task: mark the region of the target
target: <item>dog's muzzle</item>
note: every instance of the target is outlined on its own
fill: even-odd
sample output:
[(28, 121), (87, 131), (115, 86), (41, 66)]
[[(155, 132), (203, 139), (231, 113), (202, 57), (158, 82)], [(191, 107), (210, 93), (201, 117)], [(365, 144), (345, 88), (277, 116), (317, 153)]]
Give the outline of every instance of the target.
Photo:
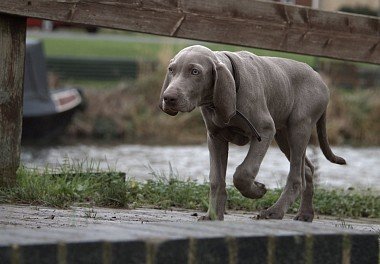
[(178, 114), (178, 111), (175, 110), (168, 106), (168, 104), (166, 103), (164, 99), (162, 99), (162, 101), (160, 105), (159, 106), (162, 111), (169, 115), (174, 116)]

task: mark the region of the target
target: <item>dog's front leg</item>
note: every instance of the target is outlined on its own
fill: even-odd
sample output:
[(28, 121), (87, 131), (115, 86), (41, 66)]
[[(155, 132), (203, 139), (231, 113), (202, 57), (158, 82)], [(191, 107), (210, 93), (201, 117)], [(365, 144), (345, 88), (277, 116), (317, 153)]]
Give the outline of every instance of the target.
[(228, 155), (228, 142), (222, 139), (220, 139), (209, 133), (208, 134), (207, 139), (208, 147), (210, 155), (210, 172), (209, 177), (210, 183), (209, 206), (208, 211), (206, 215), (198, 219), (200, 220), (223, 220), (224, 218), (225, 207), (227, 196), (225, 179)]
[(233, 181), (234, 185), (240, 192), (243, 196), (248, 198), (255, 199), (261, 198), (266, 192), (265, 185), (256, 181), (255, 180), (259, 170), (262, 161), (273, 139), (275, 131), (273, 127), (261, 131), (262, 141), (260, 142), (253, 138), (247, 155), (244, 160), (242, 164), (238, 166), (233, 176)]

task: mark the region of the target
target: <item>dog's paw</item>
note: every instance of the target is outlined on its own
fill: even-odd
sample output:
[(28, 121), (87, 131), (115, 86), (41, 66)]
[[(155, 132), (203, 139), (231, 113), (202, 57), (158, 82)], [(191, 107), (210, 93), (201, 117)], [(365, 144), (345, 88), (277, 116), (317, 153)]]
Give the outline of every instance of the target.
[(314, 213), (307, 213), (299, 212), (293, 219), (293, 220), (307, 222), (312, 222), (314, 217)]
[(258, 199), (263, 197), (267, 191), (267, 190), (264, 184), (260, 183), (255, 181), (255, 182), (252, 183), (251, 186), (247, 186), (237, 185), (235, 182), (235, 186), (240, 192), (244, 197), (252, 199)]
[(280, 211), (276, 211), (272, 209), (268, 208), (270, 209), (260, 211), (259, 216), (258, 214), (257, 219), (276, 219), (280, 220), (283, 219), (284, 215), (284, 213)]
[(261, 198), (266, 194), (267, 190), (264, 184), (260, 183), (261, 182), (254, 181), (254, 184), (252, 186), (252, 191), (256, 197), (255, 197), (256, 199)]

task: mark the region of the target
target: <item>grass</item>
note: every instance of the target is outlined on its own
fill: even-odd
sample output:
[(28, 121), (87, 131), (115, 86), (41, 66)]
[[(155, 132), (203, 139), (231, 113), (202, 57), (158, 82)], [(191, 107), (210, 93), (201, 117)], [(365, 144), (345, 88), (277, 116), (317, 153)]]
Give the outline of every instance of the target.
[[(178, 174), (171, 169), (169, 175), (152, 171), (152, 179), (145, 182), (140, 182), (130, 178), (125, 181), (118, 173), (112, 171), (102, 172), (96, 169), (96, 164), (92, 163), (92, 168), (96, 173), (91, 172), (81, 163), (74, 164), (68, 161), (58, 169), (59, 177), (56, 170), (47, 169), (43, 171), (21, 167), (18, 172), (16, 187), (0, 189), (0, 203), (16, 203), (49, 206), (61, 208), (67, 208), (75, 204), (84, 203), (94, 206), (132, 208), (143, 206), (163, 209), (172, 208), (185, 208), (206, 211), (208, 206), (208, 196), (209, 188), (208, 184), (200, 184), (191, 180), (179, 180)], [(352, 191), (315, 189), (314, 205), (317, 214), (329, 215), (340, 217), (357, 217), (380, 218), (380, 196), (368, 191), (362, 192)], [(281, 193), (280, 189), (269, 190), (263, 198), (256, 200), (244, 198), (233, 186), (227, 188), (228, 195), (227, 208), (231, 210), (238, 210), (255, 211), (265, 209), (272, 205), (278, 198)], [(288, 213), (296, 213), (300, 201), (290, 208)], [(88, 211), (88, 217), (96, 217), (95, 212)]]
[[(172, 50), (173, 54), (176, 53), (185, 47), (197, 43), (204, 45), (213, 50), (224, 50), (231, 51), (248, 50), (258, 55), (267, 56), (285, 57), (307, 63), (314, 67), (316, 63), (316, 57), (268, 50), (250, 48), (238, 46), (201, 42), (190, 42), (182, 40), (175, 41), (171, 38), (149, 36), (145, 34), (124, 34), (123, 36), (132, 38), (131, 41), (126, 41), (121, 38), (107, 38), (107, 34), (102, 38), (66, 38), (51, 36), (45, 36), (41, 38), (43, 41), (46, 55), (51, 57), (56, 56), (61, 57), (65, 56), (82, 57), (102, 57), (129, 58), (141, 60), (156, 60), (159, 56), (159, 52), (163, 49), (168, 49)], [(149, 41), (144, 41), (145, 38)]]
[(347, 91), (343, 89), (337, 89), (331, 88), (331, 93), (329, 106), (327, 111), (328, 117), (328, 129), (329, 141), (335, 144), (366, 145), (371, 146), (380, 145), (380, 137), (378, 136), (380, 132), (380, 123), (378, 122), (378, 118), (380, 111), (380, 90), (365, 90)]
[[(129, 58), (136, 59), (153, 59), (157, 58), (157, 54), (163, 44), (155, 43), (137, 43), (122, 42), (115, 40), (102, 40), (80, 39), (76, 40), (72, 39), (65, 39), (45, 38), (43, 40), (47, 57), (48, 56), (54, 56), (101, 57)], [(178, 45), (174, 45), (174, 48), (181, 49)]]
[[(192, 41), (175, 38), (155, 36), (139, 33), (133, 33), (114, 30), (108, 32), (103, 30), (92, 38), (78, 36), (64, 38), (54, 35), (46, 35), (37, 37), (43, 41), (46, 55), (62, 57), (66, 56), (81, 57), (88, 57), (127, 58), (141, 60), (155, 60), (159, 58), (159, 52), (163, 49), (168, 49), (172, 50), (173, 54), (190, 45), (199, 44), (206, 46), (213, 50), (218, 50), (235, 51), (246, 50), (261, 56), (267, 56), (282, 57), (291, 59), (306, 63), (315, 68), (318, 59), (323, 60), (333, 60), (335, 59), (319, 58), (314, 56), (276, 51), (253, 48), (231, 45), (199, 41)], [(368, 67), (374, 67), (374, 65), (363, 63), (354, 63), (357, 65)], [(30, 38), (37, 38), (31, 34)]]

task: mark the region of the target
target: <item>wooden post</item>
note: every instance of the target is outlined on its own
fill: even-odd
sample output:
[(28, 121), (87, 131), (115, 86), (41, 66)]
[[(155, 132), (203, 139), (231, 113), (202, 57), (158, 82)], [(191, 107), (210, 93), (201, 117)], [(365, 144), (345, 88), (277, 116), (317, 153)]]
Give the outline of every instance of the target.
[(0, 14), (0, 187), (9, 186), (15, 183), (16, 177), (16, 172), (19, 166), (20, 160), (20, 149), (22, 121), (23, 88), (25, 52), (26, 30), (26, 18), (10, 15)]

